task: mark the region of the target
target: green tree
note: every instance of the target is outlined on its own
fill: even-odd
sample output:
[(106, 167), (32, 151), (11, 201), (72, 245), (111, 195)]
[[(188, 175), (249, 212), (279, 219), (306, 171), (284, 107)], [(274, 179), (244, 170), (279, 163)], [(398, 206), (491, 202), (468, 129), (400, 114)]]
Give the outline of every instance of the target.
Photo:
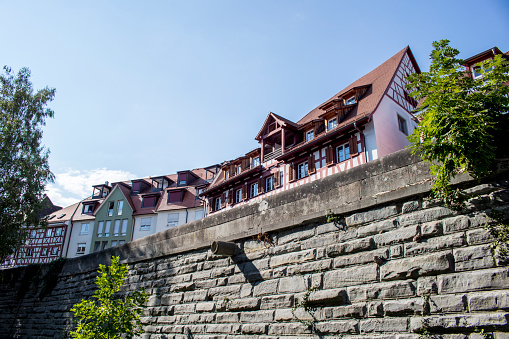
[(417, 111), (421, 120), (418, 126), (409, 137), (413, 154), (419, 154), (423, 160), (429, 162), (434, 181), (431, 197), (441, 200), (448, 206), (461, 206), (461, 193), (451, 188), (450, 180), (459, 173), (468, 172), (472, 177), (479, 179), (489, 174), (493, 167), (496, 151), (495, 137), (500, 131), (502, 126), (507, 126), (508, 114), (503, 114), (509, 110), (508, 87), (504, 85), (509, 79), (509, 64), (501, 55), (480, 64), (483, 74), (482, 78), (474, 79), (466, 74), (463, 60), (457, 58), (459, 51), (449, 46), (448, 39), (433, 43), (434, 49), (431, 54), (431, 64), (429, 72), (408, 75), (409, 83), (407, 87), (415, 99), (423, 101)]
[(0, 245), (0, 259), (14, 252), (26, 239), (27, 231), (22, 225), (36, 225), (40, 223), (39, 212), (42, 208), (45, 188), (46, 183), (53, 181), (53, 175), (50, 171), (48, 161), (48, 150), (41, 146), (42, 130), (46, 118), (53, 118), (54, 112), (45, 106), (54, 99), (55, 89), (47, 87), (35, 92), (30, 79), (31, 74), (29, 68), (22, 68), (15, 76), (9, 67), (5, 66), (4, 73), (0, 75)]
[(83, 300), (71, 308), (75, 318), (78, 318), (76, 331), (71, 333), (72, 338), (89, 339), (101, 339), (132, 338), (137, 335), (144, 333), (140, 319), (143, 310), (144, 304), (147, 300), (147, 293), (143, 290), (139, 291), (135, 291), (130, 294), (119, 295), (119, 291), (128, 272), (127, 264), (119, 265), (120, 257), (111, 257), (111, 266), (99, 265), (99, 274), (96, 279), (95, 283), (98, 287), (92, 297), (96, 300)]

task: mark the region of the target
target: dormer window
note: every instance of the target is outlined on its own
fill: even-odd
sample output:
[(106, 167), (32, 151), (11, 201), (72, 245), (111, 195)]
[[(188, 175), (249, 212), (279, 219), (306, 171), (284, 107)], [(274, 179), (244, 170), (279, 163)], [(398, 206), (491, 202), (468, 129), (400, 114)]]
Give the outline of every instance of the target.
[(307, 132), (306, 133), (306, 141), (309, 141), (313, 139), (314, 137), (314, 132), (315, 131), (311, 130)]
[(356, 104), (354, 103), (356, 103), (355, 96), (353, 96), (349, 98), (346, 101), (346, 105)]
[(166, 188), (170, 185), (169, 180), (165, 177), (158, 177), (156, 178), (152, 178), (152, 187), (151, 191), (153, 192), (156, 191), (160, 191)]
[(252, 167), (255, 167), (260, 165), (260, 159), (259, 157), (255, 157), (254, 159), (253, 157), (252, 163)]
[(155, 207), (157, 202), (157, 197), (159, 196), (152, 194), (154, 195), (147, 195), (143, 196), (142, 201), (142, 208), (149, 207)]
[(230, 170), (226, 169), (224, 171), (224, 176), (225, 180), (228, 180), (229, 178), (229, 171)]
[(328, 125), (327, 123), (328, 129), (328, 130), (332, 130), (333, 128), (337, 127), (337, 118), (333, 118), (333, 119), (328, 120)]
[(180, 190), (176, 190), (168, 191), (168, 203), (175, 203), (182, 202), (185, 191), (182, 189), (178, 189)]
[(140, 192), (141, 182), (139, 181), (133, 181), (132, 184), (132, 192), (134, 193), (138, 193)]
[(93, 193), (92, 198), (95, 199), (99, 199), (105, 197), (110, 193), (111, 189), (107, 182), (106, 184), (99, 185), (93, 186)]
[(237, 175), (241, 173), (242, 169), (242, 167), (240, 164), (236, 166), (236, 173)]
[(108, 216), (113, 216), (114, 205), (114, 201), (110, 201), (108, 207)]
[(85, 204), (83, 205), (83, 209), (82, 213), (85, 214), (89, 214), (93, 213), (94, 205), (95, 204)]

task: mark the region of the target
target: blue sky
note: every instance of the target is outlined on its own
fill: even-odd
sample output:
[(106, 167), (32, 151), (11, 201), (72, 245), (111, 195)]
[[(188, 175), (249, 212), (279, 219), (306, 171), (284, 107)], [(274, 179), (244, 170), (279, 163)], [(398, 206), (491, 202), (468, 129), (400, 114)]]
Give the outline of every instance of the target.
[(239, 156), (258, 146), (254, 139), (269, 111), (295, 121), (406, 46), (410, 46), (422, 70), (428, 69), (432, 41), (448, 38), (465, 58), (495, 46), (504, 51), (509, 50), (509, 0), (466, 1), (219, 1), (52, 1), (0, 0), (2, 18), (0, 63), (16, 70), (24, 66), (31, 68), (35, 88), (55, 87), (58, 95), (50, 105), (56, 116), (46, 124), (43, 142), (51, 150), (50, 165), (57, 181), (48, 187), (49, 196), (57, 204), (65, 206), (86, 197), (93, 184), (164, 174), (211, 165)]

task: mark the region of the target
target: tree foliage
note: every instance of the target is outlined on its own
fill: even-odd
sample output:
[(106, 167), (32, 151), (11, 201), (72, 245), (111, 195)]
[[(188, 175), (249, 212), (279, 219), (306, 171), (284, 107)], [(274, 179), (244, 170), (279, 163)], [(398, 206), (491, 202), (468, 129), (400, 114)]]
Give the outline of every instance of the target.
[(134, 291), (129, 295), (125, 294), (121, 297), (118, 293), (128, 272), (127, 265), (119, 265), (119, 257), (111, 257), (111, 266), (99, 265), (99, 274), (96, 279), (95, 283), (98, 287), (91, 298), (96, 300), (83, 300), (71, 308), (75, 318), (78, 318), (76, 332), (71, 332), (72, 338), (89, 339), (103, 339), (132, 338), (143, 333), (140, 317), (142, 313), (142, 308), (147, 299), (147, 295), (145, 291)]
[(53, 175), (50, 171), (48, 161), (49, 151), (41, 145), (42, 131), (46, 118), (53, 118), (54, 112), (45, 106), (52, 101), (55, 95), (55, 89), (47, 87), (35, 92), (30, 79), (31, 74), (29, 68), (22, 68), (15, 76), (10, 68), (5, 66), (4, 73), (0, 75), (0, 242), (0, 259), (14, 252), (26, 239), (27, 231), (21, 226), (39, 224), (39, 212), (42, 208), (45, 188), (46, 183), (53, 181)]
[(431, 64), (429, 72), (408, 75), (409, 83), (407, 87), (415, 99), (422, 100), (421, 105), (417, 110), (421, 121), (409, 139), (413, 153), (419, 155), (431, 164), (431, 172), (435, 179), (432, 190), (432, 198), (437, 198), (450, 207), (461, 201), (458, 191), (451, 188), (450, 181), (457, 174), (467, 172), (475, 178), (479, 179), (489, 174), (492, 168), (496, 152), (495, 136), (500, 128), (507, 125), (508, 114), (503, 114), (509, 110), (508, 87), (504, 85), (509, 79), (509, 66), (507, 61), (500, 55), (479, 65), (483, 74), (480, 78), (474, 79), (466, 74), (463, 60), (457, 58), (459, 51), (449, 46), (448, 39), (433, 43), (434, 49), (431, 54)]

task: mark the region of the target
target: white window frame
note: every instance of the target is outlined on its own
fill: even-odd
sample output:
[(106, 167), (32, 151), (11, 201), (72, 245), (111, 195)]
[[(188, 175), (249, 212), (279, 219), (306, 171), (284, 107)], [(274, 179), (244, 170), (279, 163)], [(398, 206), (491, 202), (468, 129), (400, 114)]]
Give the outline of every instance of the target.
[(57, 246), (55, 246), (51, 248), (50, 256), (51, 255), (57, 255), (58, 253), (58, 251), (59, 247)]
[(346, 101), (346, 105), (354, 104), (356, 103), (355, 96), (353, 96), (349, 98)]
[(61, 236), (63, 232), (62, 228), (60, 227), (58, 228), (56, 228), (55, 231), (55, 236)]
[(258, 183), (256, 182), (250, 185), (250, 197), (252, 198), (257, 196), (258, 194)]
[(35, 230), (31, 230), (30, 234), (30, 238), (35, 238), (37, 234), (37, 231)]
[(309, 141), (313, 139), (314, 137), (314, 130), (310, 130), (306, 132), (306, 141)]
[(252, 167), (255, 167), (260, 165), (260, 157), (255, 157), (254, 159), (253, 157), (252, 163)]
[(105, 223), (105, 227), (104, 236), (107, 237), (110, 235), (111, 227), (111, 221), (109, 220), (108, 219)]
[(333, 119), (328, 120), (328, 130), (332, 130), (333, 128), (337, 127), (337, 118), (333, 118)]
[(267, 192), (271, 191), (275, 189), (275, 180), (274, 175), (273, 175), (266, 178), (266, 190)]
[(237, 175), (241, 173), (242, 169), (242, 166), (241, 165), (237, 165), (236, 169), (236, 173)]
[(309, 174), (308, 170), (309, 166), (307, 160), (306, 162), (300, 163), (298, 166), (298, 179), (301, 179), (307, 177)]
[(86, 248), (86, 243), (78, 243), (77, 246), (76, 254), (78, 255), (85, 254)]
[(104, 226), (104, 221), (100, 221), (98, 222), (97, 237), (101, 237), (103, 236)]
[(83, 213), (93, 213), (93, 206), (95, 205), (91, 204), (84, 204), (83, 207)]
[(113, 216), (114, 206), (114, 201), (110, 201), (108, 204), (108, 216)]
[(151, 227), (151, 222), (152, 218), (150, 217), (148, 218), (141, 218), (140, 223), (140, 231), (149, 231)]
[(179, 222), (179, 213), (169, 213), (167, 219), (167, 227), (173, 227), (178, 226)]
[(235, 203), (240, 203), (242, 200), (242, 188), (238, 189), (237, 188), (235, 195)]
[(336, 148), (336, 159), (338, 163), (348, 160), (351, 156), (350, 157), (349, 143), (344, 143), (346, 144), (341, 145)]
[(220, 210), (221, 208), (221, 197), (219, 197), (215, 199), (215, 211)]
[(114, 221), (114, 227), (113, 236), (119, 236), (120, 232), (120, 229), (121, 221), (122, 220), (118, 219)]
[(113, 247), (117, 246), (117, 240), (113, 240), (111, 243), (111, 247)]
[(120, 235), (122, 236), (126, 236), (127, 232), (128, 223), (128, 219), (123, 219), (121, 225), (121, 231)]
[(124, 202), (123, 200), (119, 200), (117, 204), (117, 216), (123, 215), (122, 214), (123, 206)]
[(53, 230), (52, 228), (48, 228), (46, 232), (46, 237), (52, 237), (53, 235)]
[(45, 247), (41, 249), (41, 256), (47, 256), (48, 254), (48, 249), (49, 248)]
[(89, 231), (89, 223), (83, 223), (81, 224), (80, 235), (88, 235)]

